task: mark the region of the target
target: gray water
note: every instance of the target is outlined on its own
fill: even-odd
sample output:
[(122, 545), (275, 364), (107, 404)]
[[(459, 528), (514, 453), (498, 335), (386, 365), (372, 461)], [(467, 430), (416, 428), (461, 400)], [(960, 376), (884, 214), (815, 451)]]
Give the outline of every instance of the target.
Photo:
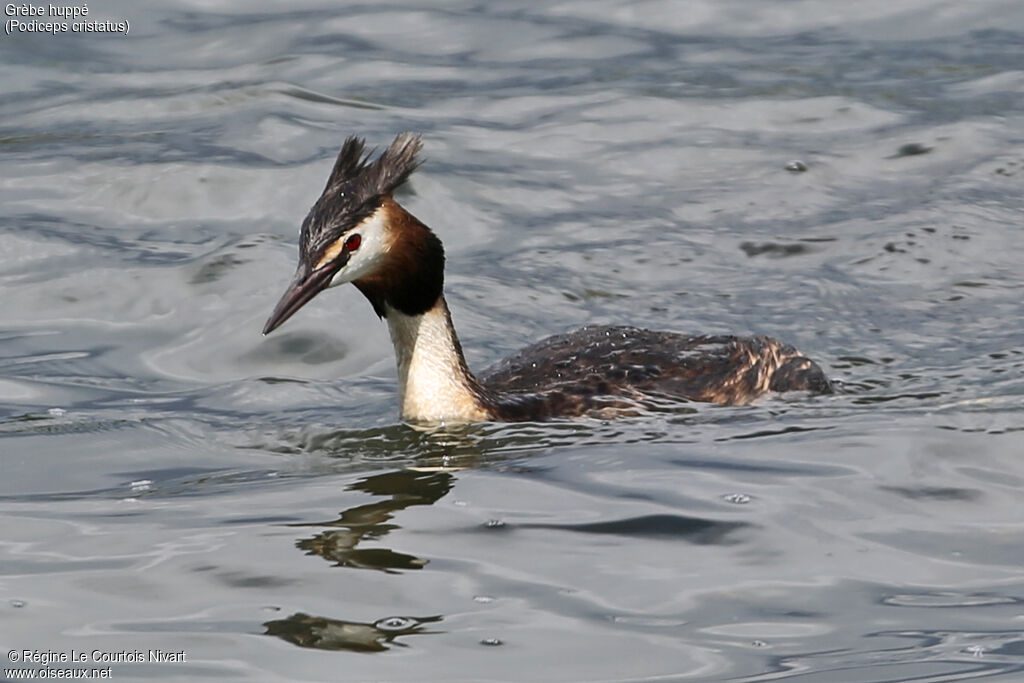
[[(129, 21), (130, 32), (0, 35), (0, 658), (22, 649), (149, 660), (149, 649), (184, 653), (180, 662), (91, 662), (119, 680), (384, 681), (1024, 681), (1024, 377), (1024, 3), (1004, 2), (581, 1), (407, 4), (235, 2), (89, 3), (89, 20)], [(322, 187), (341, 141), (354, 132), (380, 147), (403, 129), (423, 132), (426, 161), (400, 199), (447, 243), (449, 301), (472, 366), (480, 368), (543, 336), (587, 323), (621, 323), (686, 332), (768, 334), (799, 346), (841, 383), (834, 397), (773, 396), (747, 408), (706, 406), (621, 421), (477, 426), (429, 434), (400, 424), (387, 331), (353, 287), (328, 291), (268, 338), (259, 331), (294, 270), (298, 225)]]

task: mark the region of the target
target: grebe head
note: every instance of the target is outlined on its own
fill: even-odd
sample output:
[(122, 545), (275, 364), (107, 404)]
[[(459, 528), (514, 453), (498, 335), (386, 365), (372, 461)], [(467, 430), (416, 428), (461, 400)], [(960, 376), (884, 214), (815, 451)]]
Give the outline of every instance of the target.
[(333, 285), (352, 281), (370, 301), (379, 316), (384, 317), (389, 306), (409, 315), (423, 313), (437, 302), (443, 286), (443, 247), (433, 233), (392, 199), (393, 193), (419, 165), (417, 155), (423, 145), (418, 135), (402, 132), (376, 160), (371, 161), (363, 139), (353, 136), (345, 140), (323, 192), (301, 224), (299, 264), (293, 279), (265, 325), (263, 333), (267, 334), (279, 326), (320, 292)]

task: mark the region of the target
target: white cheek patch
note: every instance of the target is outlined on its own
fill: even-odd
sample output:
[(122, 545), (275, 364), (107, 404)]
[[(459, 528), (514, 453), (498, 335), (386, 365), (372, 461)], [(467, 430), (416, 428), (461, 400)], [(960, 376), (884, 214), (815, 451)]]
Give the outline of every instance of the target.
[(361, 239), (359, 248), (352, 252), (347, 263), (332, 279), (331, 286), (353, 281), (368, 275), (378, 268), (390, 248), (385, 221), (385, 209), (380, 208), (356, 227), (330, 246), (318, 265), (324, 264), (341, 253), (346, 239), (353, 234), (359, 234)]

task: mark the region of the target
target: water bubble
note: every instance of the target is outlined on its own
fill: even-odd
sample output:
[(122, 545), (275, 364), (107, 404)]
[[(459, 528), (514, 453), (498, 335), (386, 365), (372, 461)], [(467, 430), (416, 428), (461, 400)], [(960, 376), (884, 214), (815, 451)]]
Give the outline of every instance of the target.
[(965, 648), (965, 652), (969, 653), (972, 657), (982, 657), (985, 652), (985, 647), (980, 645), (970, 645)]
[(144, 479), (142, 480), (134, 481), (129, 484), (129, 486), (133, 492), (140, 492), (150, 490), (152, 487), (152, 480)]
[(409, 617), (392, 616), (379, 620), (374, 623), (374, 627), (381, 631), (403, 631), (415, 626), (419, 623), (415, 618)]
[(62, 408), (50, 408), (47, 412), (50, 416), (55, 417), (61, 417), (66, 415), (67, 411)]
[(454, 500), (452, 504), (459, 507), (464, 507), (468, 506), (468, 502), (467, 501), (459, 500)]
[(487, 604), (492, 602), (496, 599), (494, 597), (485, 595), (476, 595), (473, 599), (476, 603)]
[(752, 497), (743, 493), (730, 493), (722, 496), (723, 500), (730, 503), (737, 504), (748, 504), (752, 499)]

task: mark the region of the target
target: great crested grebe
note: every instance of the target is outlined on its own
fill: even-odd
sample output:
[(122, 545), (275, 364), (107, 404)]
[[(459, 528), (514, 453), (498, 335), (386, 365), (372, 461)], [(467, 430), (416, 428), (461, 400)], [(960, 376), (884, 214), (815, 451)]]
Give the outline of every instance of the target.
[(422, 144), (418, 135), (403, 133), (373, 162), (362, 138), (350, 137), (343, 144), (324, 191), (302, 223), (298, 271), (264, 327), (263, 334), (273, 331), (327, 286), (351, 281), (367, 298), (380, 318), (386, 319), (396, 354), (402, 420), (417, 422), (525, 421), (590, 415), (603, 417), (636, 413), (669, 399), (744, 405), (768, 391), (831, 392), (831, 384), (819, 366), (792, 347), (767, 337), (692, 336), (627, 327), (590, 326), (547, 338), (498, 363), (477, 378), (468, 369), (443, 293), (444, 252), (439, 238), (391, 197), (417, 167)]

